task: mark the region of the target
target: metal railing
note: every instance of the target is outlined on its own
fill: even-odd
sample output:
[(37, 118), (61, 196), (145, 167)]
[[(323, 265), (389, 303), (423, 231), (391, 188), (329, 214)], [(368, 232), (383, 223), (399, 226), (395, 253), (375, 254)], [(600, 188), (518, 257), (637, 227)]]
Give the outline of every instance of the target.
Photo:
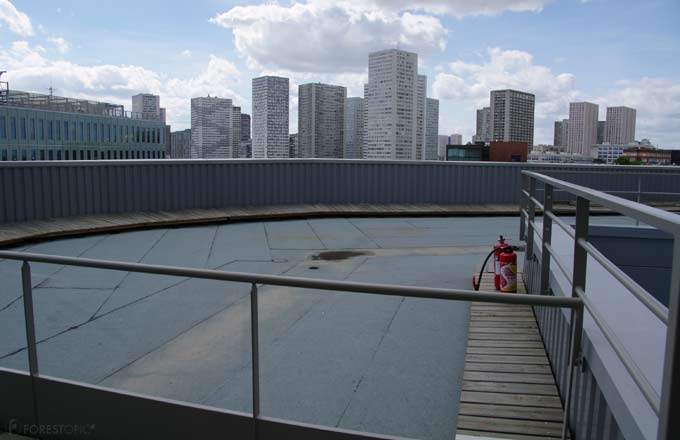
[[(34, 262), (133, 272), (245, 283), (252, 284), (250, 289), (252, 373), (252, 416), (254, 429), (253, 438), (258, 438), (258, 421), (260, 417), (260, 403), (258, 299), (258, 284), (294, 287), (299, 288), (428, 299), (542, 306), (570, 309), (572, 318), (579, 322), (583, 320), (583, 301), (579, 298), (540, 296), (521, 294), (486, 293), (468, 290), (420, 287), (300, 278), (296, 277), (269, 275), (167, 266), (100, 260), (19, 252), (0, 251), (0, 259), (24, 261), (21, 268), (29, 369), (31, 378), (40, 378), (35, 327), (30, 262)], [(580, 346), (581, 331), (573, 331), (570, 338), (570, 346), (574, 360)], [(568, 415), (565, 411), (563, 439), (567, 438)], [(33, 389), (34, 408), (38, 408), (36, 393)], [(318, 427), (332, 433), (334, 428)]]
[[(550, 281), (551, 261), (553, 261), (571, 285), (571, 297), (581, 299), (593, 320), (604, 336), (659, 419), (658, 439), (680, 438), (680, 421), (671, 417), (680, 410), (680, 354), (680, 338), (678, 330), (680, 283), (680, 216), (612, 195), (529, 171), (523, 171), (520, 231), (520, 238), (527, 241), (526, 259), (534, 258), (534, 240), (537, 236), (541, 241), (539, 285), (541, 295), (550, 295)], [(669, 309), (665, 308), (647, 291), (602, 254), (588, 239), (589, 221), (591, 204), (596, 204), (671, 234), (674, 240)], [(587, 257), (594, 259), (656, 317), (667, 326), (667, 333), (662, 388), (659, 395), (601, 314), (594, 306), (588, 296), (586, 284)], [(576, 219), (574, 229), (553, 213), (554, 193), (558, 190), (566, 192), (576, 197)], [(567, 269), (567, 265), (555, 251), (551, 245), (553, 223), (557, 224), (574, 241), (572, 268), (571, 274)], [(543, 221), (540, 227), (535, 221), (537, 209), (543, 211)], [(537, 185), (542, 183), (543, 201), (537, 199)], [(567, 386), (571, 388), (572, 374), (567, 378)], [(570, 410), (566, 404), (565, 411)]]

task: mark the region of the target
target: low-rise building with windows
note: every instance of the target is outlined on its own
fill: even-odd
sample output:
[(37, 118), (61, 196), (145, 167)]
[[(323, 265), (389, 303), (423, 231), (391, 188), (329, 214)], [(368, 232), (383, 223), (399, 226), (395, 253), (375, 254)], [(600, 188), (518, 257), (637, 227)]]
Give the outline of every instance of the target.
[(120, 105), (24, 92), (10, 90), (0, 106), (0, 161), (60, 160), (156, 159), (164, 158), (166, 143), (166, 133), (165, 124), (159, 120), (147, 120), (134, 117)]

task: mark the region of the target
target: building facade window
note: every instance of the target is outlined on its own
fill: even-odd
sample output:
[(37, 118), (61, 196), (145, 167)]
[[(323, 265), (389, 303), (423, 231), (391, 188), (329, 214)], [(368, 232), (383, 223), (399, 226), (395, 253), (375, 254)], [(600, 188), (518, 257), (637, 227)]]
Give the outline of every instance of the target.
[(35, 140), (36, 138), (36, 134), (35, 119), (31, 117), (29, 126), (30, 134), (30, 138), (31, 140)]
[(21, 140), (26, 140), (27, 138), (27, 133), (26, 118), (20, 118), (20, 130)]
[[(4, 116), (0, 116), (0, 138), (2, 139), (6, 139), (7, 135), (6, 121), (6, 117)], [(3, 150), (3, 153), (6, 157), (6, 152), (7, 151)]]
[(55, 137), (57, 141), (58, 141), (62, 140), (61, 135), (61, 121), (59, 120), (57, 120), (55, 126), (56, 130), (55, 131)]
[[(16, 118), (14, 117), (10, 117), (10, 137), (13, 141), (17, 139), (17, 135)], [(15, 160), (17, 159), (12, 159)]]
[(47, 121), (47, 139), (49, 140), (53, 140), (53, 121)]

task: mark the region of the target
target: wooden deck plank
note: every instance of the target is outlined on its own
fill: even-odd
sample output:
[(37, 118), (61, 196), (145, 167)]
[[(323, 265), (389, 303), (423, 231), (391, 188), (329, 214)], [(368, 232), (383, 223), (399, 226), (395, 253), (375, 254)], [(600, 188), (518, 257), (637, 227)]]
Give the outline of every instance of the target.
[(479, 339), (468, 339), (468, 347), (487, 347), (510, 348), (537, 348), (543, 351), (543, 344), (539, 341), (503, 341)]
[(467, 351), (468, 354), (504, 355), (525, 356), (538, 356), (545, 357), (545, 351), (543, 347), (531, 348), (503, 347), (480, 347), (468, 346)]
[(462, 429), (467, 429), (500, 433), (524, 434), (529, 435), (540, 435), (550, 437), (561, 437), (562, 424), (558, 422), (523, 420), (495, 418), (481, 417), (465, 415), (461, 415), (458, 419), (458, 426)]
[(497, 382), (508, 383), (548, 384), (554, 385), (554, 380), (551, 374), (511, 373), (492, 372), (474, 371), (464, 371), (463, 379), (473, 381)]
[(561, 409), (553, 408), (540, 408), (520, 406), (506, 405), (471, 403), (464, 402), (460, 404), (459, 414), (484, 417), (498, 417), (506, 419), (531, 420), (559, 422), (562, 421), (563, 413)]
[(560, 399), (555, 396), (531, 395), (488, 392), (461, 391), (461, 402), (498, 404), (536, 407), (540, 408), (545, 407), (561, 409), (562, 405)]
[(536, 333), (530, 332), (520, 333), (500, 332), (502, 333), (484, 332), (479, 332), (475, 330), (470, 330), (468, 333), (468, 339), (477, 340), (511, 341), (536, 341), (541, 342), (540, 336)]
[(502, 373), (517, 373), (540, 374), (552, 375), (552, 371), (548, 365), (537, 365), (517, 364), (477, 363), (466, 360), (465, 371), (469, 371), (488, 372), (493, 373), (497, 372)]
[[(530, 435), (514, 434), (510, 433), (506, 433), (502, 435), (502, 440), (553, 440), (557, 437), (534, 436)], [(462, 430), (457, 430), (457, 434), (465, 435), (475, 437), (475, 436), (489, 438), (495, 435), (489, 432), (484, 432), (469, 430), (464, 430), (460, 429)], [(495, 437), (499, 437), (497, 434)]]
[(499, 382), (495, 381), (491, 382), (463, 380), (463, 391), (492, 392), (514, 394), (529, 394), (534, 395), (557, 396), (557, 387), (553, 384), (535, 384), (517, 383)]
[(524, 356), (502, 355), (489, 355), (467, 354), (466, 357), (466, 361), (477, 363), (488, 363), (509, 364), (532, 365), (549, 365), (549, 363), (546, 356)]

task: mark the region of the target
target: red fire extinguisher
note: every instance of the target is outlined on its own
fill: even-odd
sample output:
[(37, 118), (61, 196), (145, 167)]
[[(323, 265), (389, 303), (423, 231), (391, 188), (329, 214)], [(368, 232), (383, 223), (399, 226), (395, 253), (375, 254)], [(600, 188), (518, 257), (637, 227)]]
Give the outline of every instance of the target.
[(500, 286), (501, 292), (517, 293), (517, 255), (513, 252), (513, 248), (509, 246), (503, 248), (499, 258)]
[(504, 237), (501, 235), (498, 240), (494, 245), (494, 258), (493, 256), (494, 262), (494, 285), (496, 290), (500, 290), (500, 284), (501, 286), (500, 277), (500, 266), (499, 262), (500, 254), (502, 253), (502, 249), (506, 246)]

